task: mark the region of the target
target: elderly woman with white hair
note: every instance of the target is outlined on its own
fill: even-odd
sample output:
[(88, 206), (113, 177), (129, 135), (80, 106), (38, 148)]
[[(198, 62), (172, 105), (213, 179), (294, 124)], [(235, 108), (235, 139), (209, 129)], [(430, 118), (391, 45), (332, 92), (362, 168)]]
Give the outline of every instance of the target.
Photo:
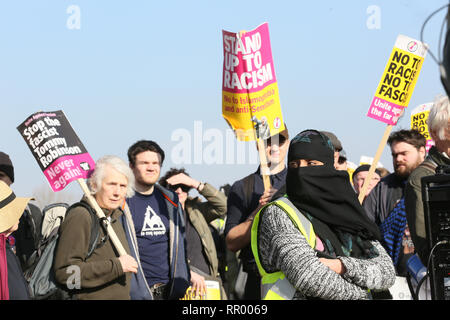
[[(126, 300), (130, 299), (131, 273), (136, 273), (138, 266), (136, 261), (130, 254), (130, 250), (121, 220), (123, 212), (121, 208), (124, 204), (125, 198), (133, 195), (134, 176), (128, 165), (118, 157), (112, 156), (105, 156), (98, 160), (94, 171), (89, 180), (89, 187), (93, 196), (102, 210), (123, 246), (127, 254), (119, 256), (111, 240), (104, 229), (100, 227), (100, 235), (94, 250), (91, 254), (88, 255), (92, 223), (99, 223), (97, 219), (93, 219), (89, 211), (93, 210), (84, 196), (79, 202), (70, 207), (60, 228), (60, 235), (54, 261), (55, 278), (63, 286), (70, 290), (71, 295), (79, 299)], [(73, 285), (73, 276), (79, 276), (79, 288)]]
[(430, 249), (427, 244), (421, 186), (421, 178), (427, 176), (434, 175), (437, 166), (450, 166), (450, 104), (448, 96), (440, 96), (435, 101), (431, 109), (427, 120), (428, 130), (435, 144), (430, 148), (427, 158), (409, 176), (405, 191), (405, 207), (411, 235), (416, 251), (423, 262), (427, 262)]

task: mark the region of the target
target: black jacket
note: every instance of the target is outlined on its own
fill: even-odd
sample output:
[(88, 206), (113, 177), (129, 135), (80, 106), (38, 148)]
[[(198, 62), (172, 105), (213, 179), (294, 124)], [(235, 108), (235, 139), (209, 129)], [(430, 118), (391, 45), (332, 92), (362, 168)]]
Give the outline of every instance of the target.
[(23, 275), (19, 260), (13, 251), (13, 250), (7, 241), (6, 244), (6, 254), (8, 274), (8, 283), (10, 300), (30, 300), (30, 291), (27, 283)]
[[(387, 218), (394, 208), (404, 195), (404, 192), (406, 183), (406, 179), (400, 178), (394, 173), (393, 173), (381, 179), (381, 180), (374, 188), (366, 198), (363, 203), (363, 206), (370, 220), (374, 222), (379, 226)], [(402, 249), (400, 251), (396, 270), (398, 276), (406, 276), (406, 262), (413, 254), (404, 254)]]
[(379, 225), (387, 218), (398, 202), (403, 196), (405, 187), (406, 179), (402, 179), (393, 173), (381, 179), (381, 180), (373, 189), (363, 202), (363, 206), (370, 220)]

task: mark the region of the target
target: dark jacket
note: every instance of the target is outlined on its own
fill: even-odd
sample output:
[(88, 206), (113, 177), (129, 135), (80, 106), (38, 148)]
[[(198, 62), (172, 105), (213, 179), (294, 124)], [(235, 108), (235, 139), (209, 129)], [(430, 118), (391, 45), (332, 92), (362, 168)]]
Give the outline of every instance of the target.
[(26, 281), (23, 274), (18, 257), (14, 253), (11, 247), (7, 241), (6, 244), (6, 254), (8, 274), (8, 280), (9, 296), (10, 300), (30, 300), (30, 290)]
[(424, 212), (422, 199), (421, 180), (422, 177), (433, 175), (435, 174), (435, 168), (439, 165), (450, 165), (450, 159), (446, 157), (442, 154), (433, 146), (429, 151), (428, 155), (423, 163), (416, 168), (410, 175), (406, 186), (405, 195), (405, 204), (407, 219), (415, 249), (424, 264), (428, 260), (429, 248), (426, 239), (426, 234)]
[[(227, 218), (224, 232), (226, 237), (231, 229), (245, 221), (254, 210), (258, 207), (260, 198), (264, 191), (263, 177), (260, 173), (260, 167), (257, 171), (240, 180), (236, 181), (231, 188), (227, 200)], [(247, 279), (245, 282), (244, 299), (256, 300), (261, 299), (260, 292), (260, 277), (254, 257), (251, 248), (251, 242), (248, 245), (242, 248), (239, 254), (239, 258), (242, 262), (242, 270), (247, 273)], [(272, 187), (279, 190), (283, 188), (286, 182), (287, 168), (284, 168), (281, 172), (269, 176)]]
[(218, 218), (223, 218), (226, 214), (227, 202), (225, 194), (219, 191), (207, 183), (205, 183), (204, 187), (200, 193), (202, 195), (206, 198), (207, 202), (202, 202), (199, 198), (191, 199), (193, 198), (188, 198), (185, 203), (185, 210), (188, 218), (199, 235), (201, 239), (203, 247), (203, 251), (208, 261), (210, 269), (210, 274), (214, 277), (218, 277), (218, 262), (217, 253), (213, 237), (209, 228), (209, 223)]
[[(264, 185), (262, 176), (260, 173), (260, 167), (255, 172), (244, 178), (234, 182), (230, 190), (227, 200), (227, 219), (224, 232), (226, 236), (231, 229), (245, 221), (254, 210), (258, 207), (260, 198), (264, 191)], [(258, 273), (255, 261), (251, 249), (250, 242), (247, 246), (241, 249), (239, 257), (242, 259), (244, 267), (244, 271)], [(284, 168), (281, 172), (269, 176), (270, 178), (271, 186), (276, 189), (280, 189), (285, 186), (287, 172), (287, 168)], [(247, 190), (247, 186), (251, 186), (251, 190)]]
[[(169, 220), (170, 228), (169, 232), (170, 242), (169, 246), (170, 250), (170, 257), (169, 261), (170, 267), (170, 281), (169, 299), (178, 299), (184, 296), (186, 291), (190, 284), (190, 272), (187, 260), (185, 240), (185, 222), (183, 218), (183, 212), (178, 200), (178, 196), (174, 193), (156, 184), (154, 187), (161, 191), (165, 198), (165, 201), (169, 215)], [(121, 218), (125, 230), (127, 239), (131, 249), (131, 255), (135, 258), (139, 265), (137, 274), (133, 274), (131, 278), (131, 288), (130, 295), (132, 300), (153, 300), (153, 296), (148, 285), (140, 262), (138, 246), (133, 222), (129, 208), (125, 204), (125, 215)]]
[(387, 218), (398, 202), (403, 197), (405, 184), (406, 180), (399, 178), (394, 172), (385, 177), (376, 185), (365, 199), (363, 203), (363, 206), (370, 220), (379, 225)]
[[(363, 206), (370, 220), (374, 222), (379, 226), (389, 215), (404, 195), (406, 180), (398, 177), (394, 172), (384, 178), (379, 182), (365, 199), (363, 203)], [(396, 267), (397, 275), (402, 276), (406, 276), (406, 263), (411, 256), (411, 254), (404, 254), (403, 250), (400, 250), (397, 266)]]
[[(59, 230), (59, 241), (56, 250), (54, 263), (55, 277), (58, 282), (62, 285), (66, 285), (68, 278), (74, 274), (72, 265), (80, 267), (81, 285), (81, 289), (76, 291), (77, 299), (83, 300), (87, 299), (94, 300), (130, 300), (130, 294), (131, 273), (124, 273), (115, 248), (110, 238), (102, 245), (96, 248), (90, 257), (86, 259), (89, 246), (92, 219), (90, 214), (85, 207), (78, 206), (67, 212), (64, 220)], [(122, 211), (119, 207), (111, 213), (111, 225), (126, 252), (129, 254), (130, 251), (120, 217), (122, 216)], [(105, 231), (101, 227), (99, 241), (105, 236)], [(106, 216), (107, 210), (103, 210)]]

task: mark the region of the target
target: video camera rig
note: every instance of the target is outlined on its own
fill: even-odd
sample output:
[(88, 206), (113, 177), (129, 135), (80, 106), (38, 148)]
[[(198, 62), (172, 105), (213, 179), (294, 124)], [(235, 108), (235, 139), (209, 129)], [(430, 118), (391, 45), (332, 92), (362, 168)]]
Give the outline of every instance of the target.
[(422, 194), (427, 240), (430, 250), (427, 267), (430, 278), (432, 300), (450, 300), (450, 166), (437, 166), (435, 175), (422, 178)]

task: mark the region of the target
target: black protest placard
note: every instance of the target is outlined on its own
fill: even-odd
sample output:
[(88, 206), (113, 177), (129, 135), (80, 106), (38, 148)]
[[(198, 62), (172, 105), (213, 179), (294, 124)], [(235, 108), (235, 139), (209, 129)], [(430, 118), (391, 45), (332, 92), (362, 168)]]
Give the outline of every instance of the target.
[(51, 112), (38, 112), (31, 115), (22, 123), (17, 128), (24, 139), (42, 171), (43, 171), (53, 190), (59, 191), (66, 187), (68, 183), (81, 178), (87, 178), (90, 171), (94, 169), (95, 163), (78, 137), (63, 112), (59, 110)]

